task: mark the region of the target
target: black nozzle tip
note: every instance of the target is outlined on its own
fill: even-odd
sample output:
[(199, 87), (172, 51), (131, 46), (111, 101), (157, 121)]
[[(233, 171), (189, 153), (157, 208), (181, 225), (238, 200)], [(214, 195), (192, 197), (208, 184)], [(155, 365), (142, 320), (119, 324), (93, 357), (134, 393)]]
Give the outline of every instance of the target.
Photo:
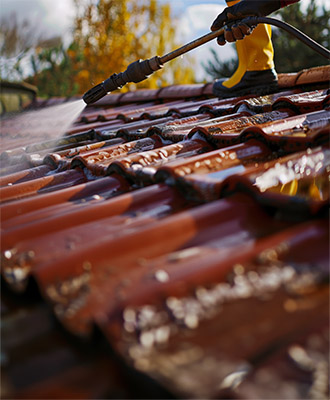
[(83, 96), (83, 99), (86, 104), (90, 104), (95, 102), (103, 97), (107, 94), (107, 92), (104, 88), (103, 83), (100, 83), (86, 92)]

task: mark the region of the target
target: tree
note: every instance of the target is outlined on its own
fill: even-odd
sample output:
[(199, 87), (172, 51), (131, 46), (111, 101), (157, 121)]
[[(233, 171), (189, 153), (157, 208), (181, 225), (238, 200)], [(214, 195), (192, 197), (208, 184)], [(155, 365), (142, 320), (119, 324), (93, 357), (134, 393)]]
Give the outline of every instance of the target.
[(238, 65), (238, 58), (232, 58), (226, 61), (221, 61), (218, 51), (217, 53), (214, 49), (210, 49), (213, 59), (208, 60), (207, 64), (201, 63), (206, 73), (213, 79), (224, 78), (229, 77), (233, 74), (236, 69)]
[[(274, 61), (277, 72), (281, 73), (296, 72), (302, 69), (328, 64), (327, 60), (316, 53), (296, 38), (284, 31), (273, 27), (273, 33), (272, 40), (274, 48)], [(329, 48), (330, 35), (328, 22), (330, 17), (330, 11), (324, 7), (318, 8), (315, 0), (311, 0), (305, 12), (302, 11), (300, 3), (293, 4), (280, 10), (277, 14), (277, 17), (297, 28), (325, 47)], [(222, 62), (218, 57), (216, 52), (211, 50), (213, 54), (207, 65), (203, 66), (205, 70), (212, 78), (227, 77), (233, 74), (237, 65), (237, 59)]]
[(21, 80), (26, 73), (27, 60), (29, 55), (33, 54), (34, 49), (48, 49), (58, 45), (62, 41), (58, 36), (50, 37), (45, 37), (45, 33), (38, 31), (27, 19), (19, 20), (14, 12), (8, 17), (2, 17), (0, 21), (0, 75), (1, 79), (5, 79), (10, 81)]
[[(295, 72), (305, 68), (315, 67), (321, 65), (327, 65), (328, 61), (294, 37), (283, 30), (273, 29), (273, 42), (275, 53), (274, 61), (276, 66), (277, 72)], [(282, 19), (303, 32), (310, 37), (325, 47), (329, 49), (330, 34), (329, 27), (330, 11), (323, 6), (320, 10), (317, 5), (315, 0), (310, 0), (305, 13), (301, 9), (301, 5), (297, 3), (282, 9), (279, 13)]]
[[(156, 0), (100, 0), (96, 2), (92, 0), (85, 1), (75, 0), (77, 13), (74, 23), (74, 42), (69, 53), (74, 67), (78, 72), (73, 78), (79, 85), (80, 91), (84, 92), (93, 85), (102, 81), (112, 74), (124, 71), (130, 63), (140, 59), (146, 59), (156, 55), (163, 55), (179, 46), (175, 38), (175, 25), (172, 20), (170, 6), (166, 4), (160, 6)], [(185, 83), (194, 81), (194, 72), (191, 66), (191, 59), (173, 61), (164, 71), (154, 73), (150, 78), (140, 83), (137, 87), (144, 87), (151, 88), (177, 82)], [(136, 85), (127, 85), (126, 89)]]
[(60, 96), (72, 96), (77, 94), (79, 90), (79, 86), (72, 78), (75, 73), (72, 61), (68, 54), (70, 51), (70, 47), (66, 50), (62, 42), (57, 45), (49, 48), (36, 48), (34, 52), (31, 54), (30, 61), (33, 72), (31, 76), (26, 79), (27, 82), (32, 84), (38, 88), (38, 94), (43, 97)]
[[(22, 79), (28, 59), (31, 75), (26, 80), (39, 88), (39, 95), (46, 96), (69, 96), (84, 92), (94, 85), (104, 80), (112, 74), (124, 71), (130, 63), (140, 59), (147, 59), (157, 55), (161, 56), (180, 46), (176, 41), (176, 31), (169, 4), (158, 5), (157, 0), (75, 0), (76, 13), (72, 29), (73, 35), (72, 42), (68, 48), (64, 48), (62, 40), (55, 38), (43, 40), (44, 35), (38, 35), (26, 20), (21, 27), (15, 16), (1, 26), (0, 35), (1, 54), (6, 54), (6, 59), (13, 57), (14, 63), (6, 62), (7, 70), (12, 72), (6, 75), (11, 80)], [(190, 56), (183, 59), (171, 61), (164, 70), (152, 74), (149, 78), (136, 86), (140, 87), (153, 88), (173, 83), (189, 83), (194, 82), (194, 71), (192, 67), (193, 63)], [(135, 88), (135, 84), (125, 86), (124, 90)]]

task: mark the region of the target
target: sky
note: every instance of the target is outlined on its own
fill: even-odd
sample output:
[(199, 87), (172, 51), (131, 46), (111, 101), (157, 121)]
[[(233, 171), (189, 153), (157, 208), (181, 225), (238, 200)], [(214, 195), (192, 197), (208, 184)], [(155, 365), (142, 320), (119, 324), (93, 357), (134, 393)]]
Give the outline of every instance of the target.
[[(70, 22), (74, 15), (74, 9), (73, 0), (0, 0), (0, 16), (6, 16), (15, 11), (19, 17), (28, 19), (33, 24), (42, 32), (50, 35), (61, 35), (68, 44), (70, 36)], [(181, 44), (185, 44), (209, 32), (212, 22), (225, 6), (225, 0), (158, 0), (161, 2), (170, 2), (174, 14), (179, 18), (178, 27), (178, 38)], [(231, 44), (221, 47), (218, 46), (215, 40), (190, 52), (197, 62), (196, 72), (197, 80), (201, 80), (206, 78), (201, 62), (205, 63), (211, 56), (210, 48), (213, 48), (217, 50), (221, 59), (227, 60), (235, 56), (235, 47)], [(316, 0), (319, 5), (326, 5), (329, 0)], [(303, 6), (307, 4), (309, 0), (302, 0)], [(151, 54), (150, 57), (154, 56), (156, 54)]]
[[(0, 16), (8, 15), (14, 11), (19, 17), (28, 19), (39, 31), (49, 35), (60, 35), (64, 38), (64, 42), (69, 43), (70, 33), (70, 22), (74, 15), (74, 9), (73, 0), (0, 0)], [(185, 44), (209, 32), (210, 25), (217, 15), (222, 11), (225, 6), (225, 0), (158, 0), (161, 2), (170, 2), (173, 13), (179, 19), (178, 25), (178, 43)], [(196, 61), (196, 79), (200, 81), (206, 78), (204, 69), (198, 60), (207, 60), (210, 56), (210, 48), (220, 49), (214, 41), (190, 52)], [(221, 49), (224, 59), (228, 59), (236, 55), (233, 45), (228, 45)], [(150, 54), (151, 57), (156, 54)]]

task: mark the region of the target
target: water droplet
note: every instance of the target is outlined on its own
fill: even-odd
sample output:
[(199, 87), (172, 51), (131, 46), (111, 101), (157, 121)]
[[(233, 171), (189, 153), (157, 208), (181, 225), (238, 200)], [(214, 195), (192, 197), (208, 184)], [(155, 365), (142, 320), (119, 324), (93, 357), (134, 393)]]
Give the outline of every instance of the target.
[(297, 307), (297, 302), (291, 299), (287, 299), (284, 303), (283, 306), (285, 310), (286, 311), (290, 313), (295, 312), (297, 310), (298, 306)]
[(158, 328), (155, 333), (155, 339), (157, 343), (163, 343), (167, 341), (170, 335), (170, 330), (169, 326), (163, 326), (159, 328)]
[(83, 264), (83, 269), (86, 271), (90, 271), (92, 266), (90, 262), (89, 261), (85, 261)]
[(7, 259), (11, 259), (12, 255), (12, 252), (10, 250), (6, 250), (4, 253), (4, 257)]
[(194, 329), (198, 327), (199, 322), (198, 318), (196, 314), (189, 314), (184, 318), (184, 322), (187, 327), (191, 329)]
[(244, 268), (241, 264), (237, 264), (235, 265), (234, 265), (233, 269), (235, 274), (238, 275), (242, 275), (244, 272)]
[(155, 272), (155, 276), (154, 274), (156, 280), (163, 283), (168, 281), (169, 280), (169, 276), (167, 272), (163, 270), (159, 270)]
[(143, 346), (149, 348), (153, 346), (154, 341), (154, 337), (153, 332), (149, 331), (145, 332), (143, 332), (140, 337), (140, 341), (142, 345)]
[(135, 322), (136, 318), (136, 314), (134, 310), (129, 308), (126, 308), (123, 313), (123, 317), (126, 322)]

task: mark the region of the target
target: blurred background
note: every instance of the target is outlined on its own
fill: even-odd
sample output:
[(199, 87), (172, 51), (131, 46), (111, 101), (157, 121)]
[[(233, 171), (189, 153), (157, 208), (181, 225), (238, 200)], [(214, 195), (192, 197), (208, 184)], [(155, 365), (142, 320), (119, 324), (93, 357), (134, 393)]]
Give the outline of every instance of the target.
[[(67, 97), (82, 94), (91, 87), (107, 78), (112, 74), (124, 71), (130, 63), (140, 58), (145, 59), (157, 55), (161, 56), (190, 41), (209, 32), (209, 28), (212, 22), (225, 6), (225, 0), (9, 0), (0, 0), (0, 65), (1, 81), (13, 83), (23, 81), (38, 88), (38, 96), (44, 97), (61, 96)], [(186, 55), (167, 64), (164, 69), (138, 85), (128, 85), (122, 90), (133, 90), (137, 88), (154, 88), (167, 85), (211, 81), (217, 78), (230, 76), (236, 68), (237, 62), (235, 47), (232, 43), (220, 48), (214, 41), (192, 51)], [(303, 0), (298, 3), (282, 10), (274, 17), (284, 19), (329, 49), (329, 20), (330, 14), (328, 0)], [(275, 48), (275, 61), (277, 72), (290, 72), (327, 63), (301, 43), (284, 33), (273, 29), (273, 41)]]

